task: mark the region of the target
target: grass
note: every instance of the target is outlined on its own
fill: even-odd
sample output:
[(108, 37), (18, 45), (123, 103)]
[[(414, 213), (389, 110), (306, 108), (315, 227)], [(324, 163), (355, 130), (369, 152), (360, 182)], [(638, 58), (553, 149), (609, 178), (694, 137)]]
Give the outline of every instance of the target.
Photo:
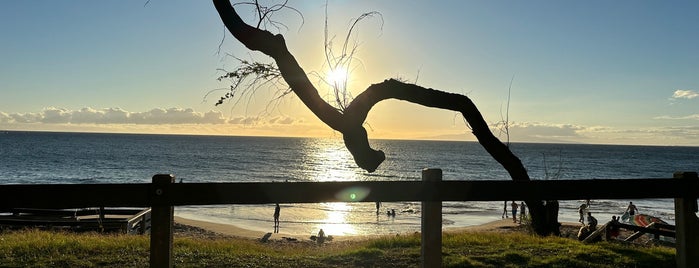
[[(322, 245), (310, 243), (275, 242), (261, 243), (251, 240), (230, 238), (208, 239), (185, 237), (175, 237), (174, 248), (174, 262), (176, 267), (415, 267), (420, 265), (420, 235), (405, 235), (360, 241), (335, 241)], [(443, 238), (443, 266), (448, 267), (675, 267), (675, 250), (671, 248), (650, 246), (639, 246), (604, 242), (593, 244), (582, 244), (576, 240), (554, 237), (538, 237), (521, 233), (464, 233), (454, 234), (446, 233)], [(149, 259), (149, 236), (109, 235), (89, 233), (81, 234), (31, 230), (0, 232), (0, 266), (5, 267), (147, 267)]]

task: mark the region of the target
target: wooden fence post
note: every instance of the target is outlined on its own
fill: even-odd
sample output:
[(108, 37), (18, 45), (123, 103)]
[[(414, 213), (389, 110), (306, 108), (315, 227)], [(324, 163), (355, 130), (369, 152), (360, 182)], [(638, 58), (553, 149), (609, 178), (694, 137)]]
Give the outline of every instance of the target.
[[(421, 205), (422, 206), (421, 219), (421, 267), (442, 267), (442, 201), (423, 201)], [(442, 169), (422, 169), (423, 191), (426, 193), (425, 198), (439, 198), (438, 185), (442, 180)]]
[(175, 176), (167, 174), (159, 174), (152, 177), (152, 188), (150, 193), (151, 197), (151, 223), (150, 246), (150, 267), (173, 267), (173, 231), (174, 207), (163, 202), (169, 194), (167, 191), (168, 185), (175, 182)]
[[(676, 263), (677, 267), (699, 267), (699, 238), (699, 220), (696, 215), (697, 209), (697, 196), (688, 196), (690, 197), (674, 198), (675, 208), (676, 234)], [(696, 172), (674, 172), (673, 177), (677, 179), (688, 179), (695, 180), (699, 179)]]

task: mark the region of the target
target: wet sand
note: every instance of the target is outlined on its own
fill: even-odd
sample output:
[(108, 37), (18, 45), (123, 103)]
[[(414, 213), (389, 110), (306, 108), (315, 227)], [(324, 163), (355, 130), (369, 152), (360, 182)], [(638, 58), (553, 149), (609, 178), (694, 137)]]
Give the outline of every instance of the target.
[[(301, 241), (310, 240), (310, 235), (304, 234), (292, 233), (281, 231), (277, 233), (256, 231), (242, 228), (233, 225), (216, 223), (198, 220), (189, 219), (175, 216), (175, 223), (202, 229), (222, 236), (231, 236), (251, 239), (282, 240), (295, 239)], [(523, 231), (525, 227), (517, 223), (513, 223), (511, 219), (502, 219), (493, 221), (478, 225), (462, 227), (447, 227), (442, 230), (446, 233), (469, 232), (506, 232)], [(332, 235), (334, 240), (360, 240), (389, 235), (394, 235), (396, 234), (374, 235), (345, 235), (341, 236), (330, 234), (326, 235)], [(565, 222), (561, 224), (563, 228), (578, 230), (580, 223), (571, 223)]]

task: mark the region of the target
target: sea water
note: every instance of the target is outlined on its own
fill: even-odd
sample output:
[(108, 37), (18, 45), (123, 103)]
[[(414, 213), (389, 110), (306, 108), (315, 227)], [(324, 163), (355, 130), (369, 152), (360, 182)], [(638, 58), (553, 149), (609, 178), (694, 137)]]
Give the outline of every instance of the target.
[[(9, 131), (0, 133), (0, 184), (29, 184), (148, 183), (155, 174), (175, 174), (177, 182), (278, 182), (333, 181), (420, 181), (422, 168), (442, 168), (445, 180), (510, 180), (505, 170), (487, 154), (479, 144), (474, 142), (385, 140), (371, 140), (372, 146), (386, 152), (386, 161), (372, 174), (358, 168), (344, 146), (341, 137), (315, 138), (293, 138), (76, 133), (28, 132)], [(522, 161), (533, 179), (591, 179), (668, 178), (676, 171), (699, 171), (698, 147), (640, 146), (512, 143), (510, 148)], [(281, 204), (280, 231), (301, 234), (314, 234), (322, 227), (327, 234), (342, 235), (384, 234), (411, 232), (420, 230), (420, 202), (384, 202), (378, 215), (373, 201), (352, 203)], [(238, 226), (257, 231), (272, 232), (274, 204), (255, 205), (179, 206), (174, 210), (177, 216)], [(504, 202), (443, 202), (443, 227), (470, 226), (501, 219)], [(642, 213), (656, 216), (670, 223), (674, 222), (673, 200), (667, 199), (643, 199), (639, 200), (591, 200), (591, 211), (601, 223), (623, 213), (629, 201), (633, 201)], [(560, 202), (559, 220), (574, 222), (578, 219), (577, 209), (583, 199)], [(387, 216), (385, 210), (396, 210), (396, 216)], [(627, 189), (608, 189), (621, 192)]]

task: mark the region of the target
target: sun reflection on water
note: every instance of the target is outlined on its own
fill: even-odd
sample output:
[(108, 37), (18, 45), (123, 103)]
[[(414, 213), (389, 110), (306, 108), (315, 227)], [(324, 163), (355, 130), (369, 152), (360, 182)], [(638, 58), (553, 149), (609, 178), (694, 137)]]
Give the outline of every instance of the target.
[(304, 164), (306, 169), (313, 170), (310, 180), (315, 181), (348, 181), (357, 180), (362, 171), (355, 165), (351, 155), (344, 146), (341, 140), (333, 139), (313, 139), (308, 142), (305, 147), (305, 159)]
[(350, 204), (342, 202), (337, 202), (333, 203), (323, 203), (322, 206), (324, 207), (327, 214), (326, 218), (323, 222), (325, 223), (319, 225), (319, 228), (324, 230), (325, 234), (342, 235), (352, 235), (357, 234), (356, 228), (350, 223), (349, 216), (353, 209), (353, 206)]
[[(356, 167), (351, 155), (344, 146), (341, 140), (335, 139), (315, 139), (306, 144), (305, 155), (305, 167), (313, 171), (309, 180), (318, 182), (337, 181), (354, 181), (359, 180), (360, 175), (363, 171)], [(368, 189), (357, 188), (356, 187), (345, 189), (335, 194), (338, 199), (343, 200), (348, 202), (341, 202), (325, 203), (319, 204), (322, 208), (325, 214), (321, 220), (322, 224), (317, 225), (319, 229), (323, 229), (326, 234), (339, 235), (349, 235), (358, 234), (358, 230), (353, 225), (353, 219), (352, 214), (359, 204), (351, 202), (362, 201), (368, 194)]]

